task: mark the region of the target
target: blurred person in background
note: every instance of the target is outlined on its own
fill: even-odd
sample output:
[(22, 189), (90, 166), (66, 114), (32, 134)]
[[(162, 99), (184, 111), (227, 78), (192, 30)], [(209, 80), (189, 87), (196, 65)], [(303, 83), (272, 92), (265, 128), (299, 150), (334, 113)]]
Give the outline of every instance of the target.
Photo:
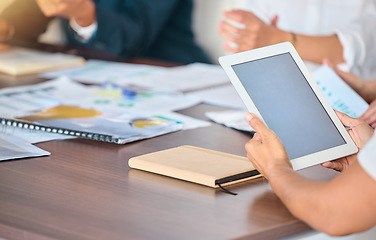
[(223, 45), (226, 50), (232, 53), (243, 51), (287, 41), (292, 42), (303, 60), (320, 64), (325, 57), (343, 71), (350, 72), (368, 81), (376, 78), (376, 49), (374, 45), (376, 41), (376, 0), (327, 0), (241, 0), (237, 9), (224, 12), (225, 20), (220, 22), (219, 32), (226, 42)]
[(69, 44), (82, 46), (92, 49), (107, 52), (125, 58), (140, 56), (184, 64), (199, 62), (210, 63), (209, 58), (196, 43), (192, 29), (192, 16), (193, 4), (192, 0), (161, 0), (157, 1), (149, 0), (15, 0), (0, 14), (0, 41), (8, 43), (37, 42), (38, 38), (45, 30), (51, 19), (58, 17), (62, 19), (62, 25)]

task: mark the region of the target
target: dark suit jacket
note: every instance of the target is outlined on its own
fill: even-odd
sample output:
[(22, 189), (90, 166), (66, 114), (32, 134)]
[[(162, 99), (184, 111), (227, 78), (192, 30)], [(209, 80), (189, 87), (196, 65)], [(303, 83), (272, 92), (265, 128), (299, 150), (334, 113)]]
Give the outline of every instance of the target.
[[(192, 0), (95, 0), (96, 6), (98, 28), (95, 34), (86, 44), (79, 41), (74, 33), (70, 28), (67, 20), (62, 21), (70, 43), (81, 45), (94, 49), (109, 52), (115, 55), (127, 58), (138, 56), (142, 56), (176, 62), (185, 64), (195, 62), (201, 62), (210, 63), (209, 59), (203, 51), (195, 42), (192, 30), (192, 13), (193, 5)], [(15, 26), (15, 32), (14, 39), (18, 41), (35, 41), (40, 34), (45, 31), (49, 19), (44, 16), (39, 9), (34, 0), (16, 0), (1, 16), (7, 20)]]

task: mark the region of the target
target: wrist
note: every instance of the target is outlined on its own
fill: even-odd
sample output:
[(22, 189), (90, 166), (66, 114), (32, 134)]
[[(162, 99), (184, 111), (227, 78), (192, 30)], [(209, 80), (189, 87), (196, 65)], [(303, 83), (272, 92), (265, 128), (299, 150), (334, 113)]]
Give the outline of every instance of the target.
[(278, 181), (279, 181), (285, 177), (291, 175), (292, 171), (293, 173), (294, 171), (291, 165), (286, 164), (284, 165), (274, 165), (267, 174), (266, 178), (272, 183)]
[(278, 29), (277, 29), (276, 33), (276, 37), (275, 38), (277, 41), (275, 43), (287, 42), (291, 42), (295, 47), (296, 41), (296, 34), (289, 32)]

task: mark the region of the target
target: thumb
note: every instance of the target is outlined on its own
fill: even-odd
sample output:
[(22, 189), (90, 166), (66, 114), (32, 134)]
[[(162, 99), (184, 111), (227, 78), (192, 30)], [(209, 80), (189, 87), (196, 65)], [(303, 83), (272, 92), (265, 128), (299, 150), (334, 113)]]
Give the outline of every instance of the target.
[(278, 19), (279, 19), (278, 15), (275, 15), (272, 20), (271, 23), (272, 26), (276, 27), (277, 25)]
[(249, 124), (258, 134), (263, 135), (268, 131), (269, 131), (269, 129), (256, 115), (252, 113), (248, 113), (245, 117), (247, 122), (249, 123)]
[(359, 120), (354, 118), (352, 118), (345, 114), (341, 112), (335, 110), (335, 112), (338, 117), (344, 126), (346, 126), (352, 128), (356, 126)]

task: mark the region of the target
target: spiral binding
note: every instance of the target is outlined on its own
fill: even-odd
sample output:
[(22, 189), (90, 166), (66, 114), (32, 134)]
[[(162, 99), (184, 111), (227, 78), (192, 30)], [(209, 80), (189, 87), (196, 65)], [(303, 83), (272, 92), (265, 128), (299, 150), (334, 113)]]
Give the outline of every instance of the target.
[(62, 128), (45, 126), (33, 123), (25, 122), (17, 120), (4, 118), (0, 118), (0, 124), (7, 126), (22, 128), (32, 130), (42, 131), (52, 133), (62, 134), (80, 138), (94, 140), (104, 142), (114, 143), (118, 144), (122, 144), (126, 141), (123, 140), (125, 139), (115, 138), (109, 135), (93, 133), (91, 132), (80, 131)]

